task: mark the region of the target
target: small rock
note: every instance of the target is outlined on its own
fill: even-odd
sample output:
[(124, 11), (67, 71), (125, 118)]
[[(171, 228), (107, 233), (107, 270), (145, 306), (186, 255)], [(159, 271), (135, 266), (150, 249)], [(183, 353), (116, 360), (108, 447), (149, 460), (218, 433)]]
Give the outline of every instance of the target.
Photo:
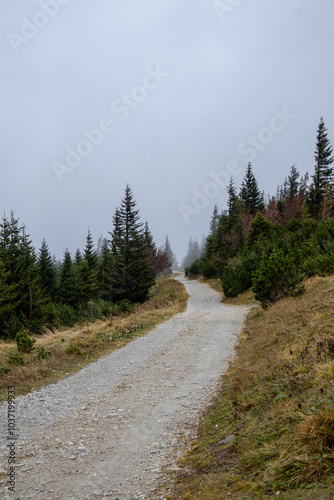
[(235, 438), (235, 436), (236, 435), (232, 434), (228, 436), (224, 439), (220, 441), (219, 441), (218, 445), (220, 445), (229, 444), (233, 442)]

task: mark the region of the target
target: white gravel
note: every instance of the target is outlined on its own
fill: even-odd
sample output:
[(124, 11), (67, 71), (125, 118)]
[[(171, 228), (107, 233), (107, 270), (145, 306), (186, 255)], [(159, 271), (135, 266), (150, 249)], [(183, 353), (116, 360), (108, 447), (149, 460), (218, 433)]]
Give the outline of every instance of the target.
[(220, 295), (204, 284), (179, 278), (190, 295), (187, 310), (162, 324), (143, 337), (87, 366), (79, 372), (55, 384), (16, 399), (16, 428), (18, 436), (16, 442), (16, 494), (7, 491), (8, 456), (7, 403), (0, 406), (1, 441), (0, 458), (0, 497), (14, 499), (64, 500), (69, 499), (148, 499), (163, 498), (156, 488), (164, 478), (163, 466), (172, 469), (195, 435), (199, 416), (219, 387), (219, 381), (233, 355), (233, 348), (249, 308), (227, 306), (220, 303)]

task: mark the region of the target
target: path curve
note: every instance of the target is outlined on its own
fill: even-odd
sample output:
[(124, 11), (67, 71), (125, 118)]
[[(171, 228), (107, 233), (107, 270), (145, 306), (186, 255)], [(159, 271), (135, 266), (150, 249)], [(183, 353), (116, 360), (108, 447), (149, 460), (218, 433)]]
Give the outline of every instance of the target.
[[(190, 439), (194, 438), (199, 415), (219, 388), (220, 379), (233, 355), (233, 348), (249, 308), (226, 306), (220, 302), (220, 295), (207, 285), (180, 277), (190, 297), (186, 311), (159, 325), (154, 330), (84, 368), (79, 372), (55, 384), (16, 399), (16, 423), (18, 434), (16, 449), (18, 460), (16, 471), (16, 495), (9, 494), (6, 483), (8, 478), (3, 475), (0, 484), (0, 498), (49, 500), (86, 499), (145, 499), (164, 498), (156, 492), (157, 483), (165, 478), (160, 469), (165, 466), (173, 467), (184, 452)], [(2, 435), (0, 473), (6, 472), (8, 457), (6, 403), (0, 409), (1, 437)]]

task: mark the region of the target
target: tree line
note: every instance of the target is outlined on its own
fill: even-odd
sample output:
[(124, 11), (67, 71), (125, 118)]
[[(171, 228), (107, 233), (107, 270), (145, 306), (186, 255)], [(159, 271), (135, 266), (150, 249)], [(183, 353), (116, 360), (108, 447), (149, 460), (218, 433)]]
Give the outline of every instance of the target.
[(202, 256), (186, 268), (186, 275), (191, 276), (202, 275), (208, 278), (220, 277), (224, 293), (228, 297), (233, 297), (251, 288), (264, 307), (284, 296), (295, 295), (304, 292), (304, 279), (316, 274), (334, 274), (334, 183), (333, 152), (323, 118), (321, 118), (316, 135), (315, 160), (314, 172), (310, 180), (307, 174), (302, 178), (294, 164), (291, 168), (289, 174), (282, 184), (278, 186), (276, 195), (266, 197), (259, 187), (250, 162), (238, 193), (232, 178), (228, 187), (227, 208), (220, 213), (216, 204), (210, 223), (210, 231)]
[(9, 217), (4, 216), (0, 225), (0, 339), (14, 339), (19, 331), (23, 330), (33, 333), (43, 333), (46, 328), (50, 329), (60, 326), (72, 326), (81, 319), (91, 320), (104, 317), (113, 312), (126, 311), (132, 309), (132, 304), (146, 301), (158, 274), (170, 272), (173, 259), (173, 254), (167, 237), (164, 247), (157, 248), (147, 223), (141, 222), (138, 209), (129, 186), (127, 184), (124, 196), (113, 217), (113, 231), (108, 233), (109, 237), (99, 241), (98, 248), (95, 248), (91, 232), (87, 233), (85, 250), (77, 250), (74, 256), (66, 249), (62, 261), (57, 261), (51, 254), (44, 239), (38, 252), (34, 247), (24, 225), (20, 224), (13, 211)]

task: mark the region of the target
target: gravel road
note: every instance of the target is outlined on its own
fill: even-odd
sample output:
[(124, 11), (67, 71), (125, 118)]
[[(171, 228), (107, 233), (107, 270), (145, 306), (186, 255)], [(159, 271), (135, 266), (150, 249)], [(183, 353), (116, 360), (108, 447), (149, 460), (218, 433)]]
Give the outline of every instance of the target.
[(17, 460), (15, 472), (15, 493), (8, 492), (8, 458), (10, 452), (7, 425), (7, 402), (0, 407), (1, 436), (0, 463), (0, 497), (14, 499), (66, 500), (71, 499), (154, 499), (165, 498), (156, 486), (166, 478), (162, 468), (173, 469), (195, 435), (199, 416), (219, 387), (219, 381), (233, 355), (233, 348), (249, 308), (227, 306), (220, 303), (220, 295), (206, 285), (180, 277), (190, 296), (186, 311), (165, 322), (143, 337), (87, 366), (77, 373), (55, 384), (16, 399), (16, 423), (17, 439), (13, 441)]

